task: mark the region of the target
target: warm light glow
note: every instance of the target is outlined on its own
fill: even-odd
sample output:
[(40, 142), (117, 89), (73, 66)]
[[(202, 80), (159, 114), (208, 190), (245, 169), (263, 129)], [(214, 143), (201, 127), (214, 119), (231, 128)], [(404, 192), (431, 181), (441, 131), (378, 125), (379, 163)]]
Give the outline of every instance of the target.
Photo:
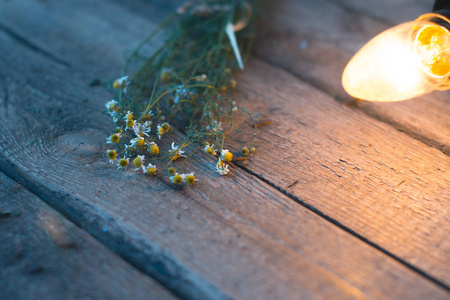
[(450, 74), (450, 32), (445, 28), (430, 22), (420, 21), (415, 21), (398, 25), (378, 35), (363, 47), (350, 61), (344, 71), (342, 79), (343, 86), (347, 93), (357, 98), (374, 101), (399, 101), (419, 96), (434, 90), (446, 81)]

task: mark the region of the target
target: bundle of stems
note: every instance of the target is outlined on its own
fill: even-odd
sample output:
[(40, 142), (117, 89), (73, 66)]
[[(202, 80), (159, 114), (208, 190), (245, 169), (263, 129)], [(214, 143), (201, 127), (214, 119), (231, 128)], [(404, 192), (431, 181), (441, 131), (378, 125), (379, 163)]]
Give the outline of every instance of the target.
[[(118, 164), (119, 168), (127, 168), (129, 163), (147, 174), (167, 173), (174, 183), (194, 183), (195, 178), (193, 173), (184, 174), (180, 171), (183, 164), (172, 164), (185, 154), (184, 148), (191, 144), (197, 144), (194, 153), (200, 147), (207, 153), (216, 157), (216, 169), (219, 174), (226, 175), (229, 171), (227, 163), (232, 160), (232, 153), (224, 148), (226, 135), (232, 131), (240, 131), (233, 124), (233, 115), (239, 112), (244, 113), (254, 122), (254, 115), (243, 108), (237, 106), (229, 91), (237, 84), (234, 75), (241, 65), (240, 60), (246, 61), (249, 56), (255, 35), (255, 14), (250, 13), (256, 5), (255, 1), (239, 0), (204, 0), (187, 3), (166, 19), (134, 52), (127, 62), (124, 71), (124, 76), (116, 80), (112, 86), (118, 90), (116, 98), (108, 102), (106, 106), (116, 125), (116, 131), (107, 139), (109, 143), (115, 145), (116, 149), (109, 149), (107, 154), (111, 162)], [(161, 139), (168, 139), (174, 123), (185, 133), (186, 137), (179, 147), (173, 142), (171, 149), (159, 152), (159, 143)], [(169, 33), (165, 43), (143, 62), (139, 52), (162, 30)], [(254, 147), (254, 136), (242, 150), (242, 155), (246, 156)], [(127, 75), (131, 64), (143, 63), (133, 75)], [(234, 34), (230, 29), (242, 29)]]

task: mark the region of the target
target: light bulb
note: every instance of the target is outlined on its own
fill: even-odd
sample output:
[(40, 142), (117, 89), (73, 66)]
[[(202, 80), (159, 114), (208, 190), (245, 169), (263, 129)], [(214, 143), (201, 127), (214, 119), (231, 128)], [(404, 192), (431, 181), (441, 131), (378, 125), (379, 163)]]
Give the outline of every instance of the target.
[(358, 51), (350, 61), (343, 72), (342, 83), (346, 92), (354, 97), (366, 100), (377, 101), (397, 101), (404, 100), (419, 96), (437, 89), (442, 90), (450, 88), (449, 84), (450, 68), (450, 32), (445, 26), (439, 25), (450, 21), (445, 17), (435, 14), (426, 14), (414, 21), (401, 24), (383, 32), (370, 41)]

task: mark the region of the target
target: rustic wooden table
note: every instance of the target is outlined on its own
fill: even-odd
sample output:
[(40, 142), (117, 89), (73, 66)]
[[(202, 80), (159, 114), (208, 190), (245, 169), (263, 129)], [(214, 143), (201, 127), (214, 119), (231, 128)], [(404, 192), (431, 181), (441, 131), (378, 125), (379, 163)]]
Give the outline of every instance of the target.
[[(105, 157), (105, 138), (113, 127), (111, 120), (101, 112), (112, 94), (104, 85), (88, 86), (96, 78), (105, 83), (119, 76), (125, 60), (136, 46), (181, 1), (51, 0), (0, 0), (0, 181), (0, 299), (166, 299), (173, 298), (202, 299), (338, 299), (357, 298), (388, 299), (450, 299), (450, 92), (437, 92), (412, 100), (395, 103), (357, 102), (343, 92), (340, 82), (342, 70), (351, 57), (370, 37), (395, 24), (413, 19), (431, 9), (433, 0), (415, 0), (301, 0), (270, 1), (264, 12), (253, 57), (240, 75), (234, 95), (242, 106), (268, 115), (272, 123), (260, 131), (258, 153), (244, 163), (234, 165), (228, 177), (222, 179), (214, 171), (210, 158), (200, 154), (189, 163), (201, 181), (196, 186), (177, 190), (163, 181), (113, 169)], [(178, 130), (175, 137), (182, 139), (184, 135)]]

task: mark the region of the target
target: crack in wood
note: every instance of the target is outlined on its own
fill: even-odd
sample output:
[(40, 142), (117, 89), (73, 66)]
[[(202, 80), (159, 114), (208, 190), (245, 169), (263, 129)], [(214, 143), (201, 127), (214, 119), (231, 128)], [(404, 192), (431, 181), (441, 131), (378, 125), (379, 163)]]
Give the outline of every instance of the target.
[(300, 182), (297, 180), (293, 182), (293, 183), (286, 187), (288, 188), (285, 189), (288, 189), (294, 186)]
[(67, 62), (63, 60), (58, 58), (49, 52), (41, 48), (34, 44), (33, 43), (4, 25), (0, 24), (0, 30), (18, 42), (30, 49), (46, 57), (59, 64), (69, 68), (72, 66)]
[(9, 99), (8, 90), (6, 86), (4, 88), (4, 99), (3, 99), (5, 111), (4, 115), (7, 116), (8, 114), (8, 103)]
[[(398, 256), (390, 252), (376, 243), (361, 235), (352, 229), (346, 226), (337, 220), (326, 214), (315, 207), (302, 200), (294, 195), (290, 193), (286, 190), (278, 186), (266, 179), (260, 174), (254, 172), (242, 165), (236, 164), (236, 166), (249, 174), (258, 178), (259, 179), (287, 196), (297, 203), (331, 223), (365, 243), (388, 256), (393, 259), (397, 261), (414, 272), (422, 276), (445, 290), (450, 291), (450, 286), (436, 278)], [(322, 165), (327, 168), (329, 167)]]
[(357, 9), (351, 6), (344, 3), (340, 0), (335, 0), (329, 1), (331, 0), (325, 0), (325, 1), (330, 3), (330, 5), (334, 5), (347, 12), (355, 16), (358, 16), (363, 15), (366, 17), (378, 22), (383, 23), (390, 26), (395, 26), (396, 24), (392, 22), (391, 22), (387, 19), (381, 18), (375, 15), (367, 13), (367, 12), (360, 9)]

